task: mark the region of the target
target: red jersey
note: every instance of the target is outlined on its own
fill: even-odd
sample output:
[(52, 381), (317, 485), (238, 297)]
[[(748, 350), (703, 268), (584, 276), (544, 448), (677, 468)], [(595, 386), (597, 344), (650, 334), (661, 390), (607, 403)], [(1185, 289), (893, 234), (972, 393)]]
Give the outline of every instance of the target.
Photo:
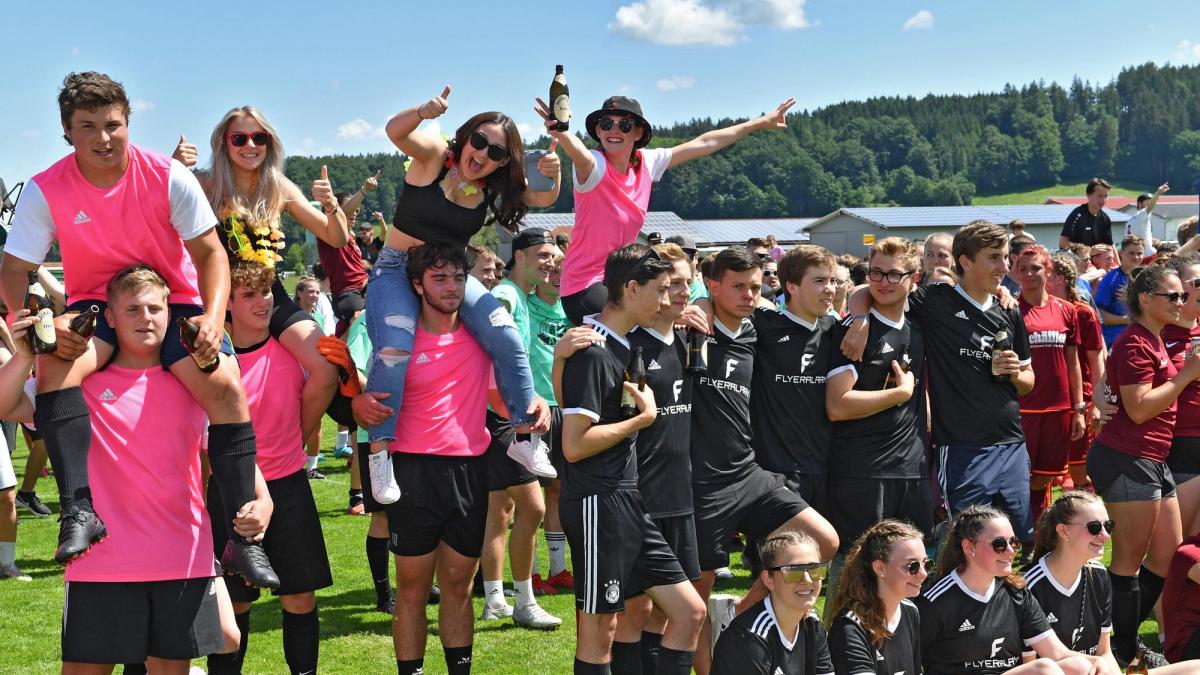
[(1087, 352), (1100, 350), (1105, 347), (1100, 321), (1089, 303), (1077, 300), (1074, 302), (1079, 340), (1078, 357), (1082, 379), (1084, 401), (1090, 403), (1093, 399), (1092, 372), (1087, 356)]
[[(1174, 435), (1184, 437), (1200, 437), (1200, 380), (1192, 380), (1177, 399), (1177, 413), (1174, 431)], [(1169, 323), (1160, 334), (1164, 342), (1166, 350), (1176, 370), (1181, 369), (1188, 353), (1188, 347), (1192, 338), (1200, 336), (1200, 323), (1189, 330)]]
[(1200, 585), (1190, 580), (1188, 574), (1192, 567), (1200, 563), (1200, 535), (1193, 535), (1184, 539), (1171, 561), (1161, 597), (1166, 630), (1164, 654), (1170, 661), (1178, 661), (1194, 632), (1200, 625)]
[(1113, 345), (1107, 364), (1105, 392), (1108, 402), (1116, 406), (1117, 410), (1111, 419), (1101, 427), (1096, 441), (1124, 453), (1165, 463), (1172, 443), (1178, 401), (1173, 401), (1168, 408), (1143, 424), (1136, 424), (1128, 416), (1121, 401), (1120, 386), (1151, 383), (1154, 388), (1160, 386), (1175, 376), (1178, 372), (1167, 353), (1162, 340), (1137, 322), (1130, 324), (1121, 334)]
[(319, 258), (328, 275), (332, 295), (336, 297), (340, 293), (349, 289), (364, 289), (368, 280), (368, 274), (364, 266), (357, 240), (352, 236), (346, 247), (336, 248), (317, 238), (317, 245)]
[(1021, 413), (1030, 413), (1071, 410), (1071, 401), (1065, 348), (1079, 346), (1076, 310), (1067, 302), (1049, 295), (1046, 304), (1040, 307), (1029, 304), (1023, 297), (1019, 299), (1019, 309), (1027, 330), (1033, 371), (1035, 376), (1035, 386), (1028, 394), (1018, 397)]

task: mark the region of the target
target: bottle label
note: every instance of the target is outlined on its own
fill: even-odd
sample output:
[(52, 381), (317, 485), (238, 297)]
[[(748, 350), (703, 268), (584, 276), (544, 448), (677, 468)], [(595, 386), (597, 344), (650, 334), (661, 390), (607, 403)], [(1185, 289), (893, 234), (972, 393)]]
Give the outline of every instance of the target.
[(553, 115), (558, 122), (568, 122), (571, 116), (569, 105), (569, 96), (564, 94), (556, 97), (552, 103), (552, 109)]
[(621, 406), (623, 407), (636, 408), (636, 403), (633, 395), (629, 392), (623, 389), (621, 399)]
[(50, 307), (39, 310), (36, 316), (36, 322), (34, 325), (34, 330), (38, 338), (43, 342), (49, 344), (54, 344), (56, 341), (56, 336), (53, 319), (53, 311)]
[(40, 284), (41, 283), (36, 281), (29, 285), (28, 291), (28, 295), (40, 297), (47, 297), (46, 293), (43, 288)]

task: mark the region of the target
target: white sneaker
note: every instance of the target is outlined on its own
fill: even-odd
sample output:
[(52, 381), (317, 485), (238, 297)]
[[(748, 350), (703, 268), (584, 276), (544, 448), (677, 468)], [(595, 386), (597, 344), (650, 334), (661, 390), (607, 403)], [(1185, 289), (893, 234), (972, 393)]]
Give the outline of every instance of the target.
[(9, 564), (0, 565), (0, 579), (13, 579), (19, 581), (28, 582), (32, 581), (32, 577), (26, 574), (17, 567), (14, 562)]
[(729, 567), (720, 567), (713, 571), (717, 580), (730, 580), (734, 578), (733, 574)]
[(514, 624), (520, 627), (542, 630), (553, 630), (562, 624), (562, 619), (551, 614), (541, 608), (536, 602), (514, 608), (512, 616)]
[(381, 504), (390, 504), (396, 502), (401, 497), (401, 492), (395, 480), (392, 461), (389, 453), (384, 450), (379, 452), (368, 454), (368, 463), (372, 494), (377, 502)]
[(500, 607), (495, 607), (485, 602), (483, 611), (480, 618), (484, 621), (508, 618), (512, 617), (514, 613), (514, 608), (506, 603)]
[(532, 435), (529, 440), (515, 441), (508, 446), (507, 453), (508, 457), (517, 462), (529, 471), (537, 476), (550, 479), (557, 478), (558, 474), (556, 470), (549, 460), (549, 448), (538, 435)]

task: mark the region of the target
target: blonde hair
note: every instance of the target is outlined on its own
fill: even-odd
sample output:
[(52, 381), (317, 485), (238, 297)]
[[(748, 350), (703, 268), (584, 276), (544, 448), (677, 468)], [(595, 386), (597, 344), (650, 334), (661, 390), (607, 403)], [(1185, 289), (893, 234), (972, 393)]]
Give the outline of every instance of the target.
[(136, 293), (145, 288), (154, 288), (162, 291), (164, 301), (170, 296), (170, 291), (166, 281), (157, 271), (146, 265), (140, 263), (127, 266), (118, 272), (108, 283), (106, 289), (107, 300), (112, 303), (117, 296), (121, 294)]
[(687, 261), (687, 255), (680, 246), (674, 243), (664, 243), (658, 244), (653, 247), (655, 251), (661, 259), (671, 263), (679, 261)]
[(868, 255), (868, 262), (872, 260), (876, 255), (894, 257), (904, 261), (907, 267), (907, 271), (916, 271), (920, 261), (915, 245), (907, 239), (899, 237), (888, 237), (876, 242), (870, 249)]
[[(284, 149), (274, 128), (254, 106), (241, 106), (229, 110), (214, 129), (210, 139), (212, 154), (212, 166), (205, 180), (205, 191), (218, 218), (223, 220), (232, 214), (252, 228), (259, 225), (278, 228), (281, 215), (285, 205), (284, 186), (288, 180), (284, 173)], [(259, 168), (254, 194), (247, 198), (238, 192), (226, 142), (229, 128), (233, 121), (245, 117), (252, 118), (270, 135), (266, 148), (266, 156)]]

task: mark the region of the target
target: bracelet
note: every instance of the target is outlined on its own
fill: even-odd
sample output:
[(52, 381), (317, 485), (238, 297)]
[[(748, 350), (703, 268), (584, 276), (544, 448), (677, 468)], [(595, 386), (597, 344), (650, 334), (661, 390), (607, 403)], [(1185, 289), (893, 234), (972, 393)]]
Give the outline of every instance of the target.
[(424, 120), (428, 118), (424, 118), (421, 112), (425, 104), (423, 103), (417, 107), (417, 114), (419, 119)]

